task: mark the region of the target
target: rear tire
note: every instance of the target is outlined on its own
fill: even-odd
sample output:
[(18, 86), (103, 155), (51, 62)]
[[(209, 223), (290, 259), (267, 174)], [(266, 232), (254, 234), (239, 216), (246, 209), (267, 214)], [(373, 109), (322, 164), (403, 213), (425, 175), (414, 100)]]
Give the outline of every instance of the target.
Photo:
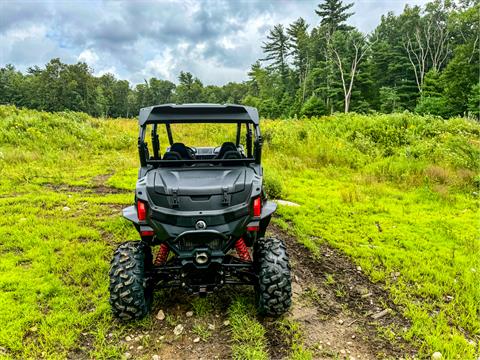
[(112, 260), (109, 274), (110, 278), (110, 284), (109, 288), (110, 294), (110, 304), (114, 315), (121, 320), (130, 320), (139, 319), (145, 316), (150, 310), (153, 294), (152, 288), (148, 283), (146, 272), (152, 267), (152, 257), (150, 247), (143, 242), (137, 241), (132, 241), (121, 244), (115, 251)]
[(255, 290), (257, 310), (260, 315), (278, 316), (284, 314), (289, 308), (291, 304), (291, 278), (289, 260), (285, 245), (282, 240), (274, 238), (267, 238), (265, 239), (260, 239), (256, 244), (254, 256), (254, 260), (258, 279), (258, 283)]

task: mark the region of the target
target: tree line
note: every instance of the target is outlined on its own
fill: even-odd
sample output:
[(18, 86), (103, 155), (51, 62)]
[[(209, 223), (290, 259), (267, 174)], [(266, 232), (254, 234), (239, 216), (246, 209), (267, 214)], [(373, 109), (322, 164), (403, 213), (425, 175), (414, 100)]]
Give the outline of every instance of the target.
[(374, 111), (387, 113), (407, 110), (423, 114), (428, 113), (444, 117), (459, 116), (479, 117), (480, 93), (479, 24), (480, 4), (478, 0), (434, 0), (423, 7), (407, 5), (399, 16), (390, 12), (383, 16), (379, 25), (368, 35), (348, 24), (353, 4), (335, 0), (323, 0), (315, 10), (319, 21), (314, 27), (301, 18), (286, 27), (280, 24), (273, 27), (262, 46), (264, 56), (251, 66), (247, 81), (240, 83), (231, 82), (223, 86), (205, 85), (190, 72), (180, 72), (177, 84), (167, 80), (152, 78), (134, 86), (125, 80), (116, 79), (111, 73), (96, 77), (86, 63), (66, 64), (54, 58), (43, 68), (35, 66), (22, 73), (10, 64), (0, 69), (0, 103), (51, 111), (73, 110), (86, 112), (94, 116), (115, 117), (135, 117), (141, 107), (162, 103), (210, 102), (215, 103), (240, 103), (257, 107), (264, 117), (319, 116), (341, 111), (366, 113)]

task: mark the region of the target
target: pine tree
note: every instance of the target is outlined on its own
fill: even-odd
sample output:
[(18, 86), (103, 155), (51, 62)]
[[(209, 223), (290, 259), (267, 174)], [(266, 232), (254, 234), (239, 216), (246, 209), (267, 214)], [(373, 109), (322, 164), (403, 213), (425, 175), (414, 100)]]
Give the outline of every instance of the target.
[(263, 43), (262, 49), (267, 56), (260, 61), (270, 61), (271, 63), (269, 66), (270, 69), (275, 70), (279, 72), (282, 78), (284, 86), (286, 84), (286, 80), (288, 69), (287, 59), (289, 51), (289, 40), (288, 36), (285, 31), (283, 25), (279, 24), (274, 26), (270, 33), (267, 37), (268, 41)]
[(316, 14), (321, 17), (321, 26), (325, 26), (328, 30), (329, 35), (333, 34), (337, 30), (348, 30), (352, 28), (345, 24), (346, 20), (354, 14), (352, 13), (346, 12), (355, 4), (351, 3), (347, 4), (343, 4), (342, 0), (324, 0), (324, 2), (318, 5), (318, 10), (315, 10)]
[(300, 101), (301, 105), (305, 101), (306, 81), (308, 75), (310, 59), (309, 58), (309, 46), (310, 38), (308, 32), (308, 25), (303, 18), (300, 18), (288, 27), (287, 32), (289, 36), (289, 42), (290, 54), (293, 58), (294, 71), (294, 75), (300, 91)]
[(308, 59), (308, 51), (309, 35), (307, 31), (309, 26), (303, 18), (299, 18), (287, 28), (287, 33), (289, 37), (288, 45), (290, 50), (289, 54), (293, 57), (293, 65), (295, 66), (295, 70), (301, 75), (305, 75)]

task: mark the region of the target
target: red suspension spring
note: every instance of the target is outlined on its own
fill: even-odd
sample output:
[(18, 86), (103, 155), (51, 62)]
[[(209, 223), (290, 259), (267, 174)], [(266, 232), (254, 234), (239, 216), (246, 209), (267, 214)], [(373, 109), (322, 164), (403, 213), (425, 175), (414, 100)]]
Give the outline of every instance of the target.
[(169, 251), (169, 249), (167, 245), (163, 243), (159, 245), (160, 246), (154, 262), (154, 265), (164, 265), (168, 257)]
[(247, 247), (243, 238), (239, 238), (235, 243), (235, 248), (240, 259), (244, 261), (252, 261), (249, 251)]

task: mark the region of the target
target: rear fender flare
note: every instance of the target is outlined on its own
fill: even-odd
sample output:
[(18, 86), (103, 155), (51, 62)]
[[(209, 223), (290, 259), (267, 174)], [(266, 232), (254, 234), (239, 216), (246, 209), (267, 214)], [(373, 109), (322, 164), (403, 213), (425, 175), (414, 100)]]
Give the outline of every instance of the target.
[(277, 209), (277, 205), (275, 202), (266, 200), (263, 206), (261, 214), (260, 219), (264, 219), (271, 216), (276, 210)]
[(132, 222), (135, 224), (139, 224), (139, 221), (136, 207), (133, 205), (123, 209), (122, 212), (123, 217)]

